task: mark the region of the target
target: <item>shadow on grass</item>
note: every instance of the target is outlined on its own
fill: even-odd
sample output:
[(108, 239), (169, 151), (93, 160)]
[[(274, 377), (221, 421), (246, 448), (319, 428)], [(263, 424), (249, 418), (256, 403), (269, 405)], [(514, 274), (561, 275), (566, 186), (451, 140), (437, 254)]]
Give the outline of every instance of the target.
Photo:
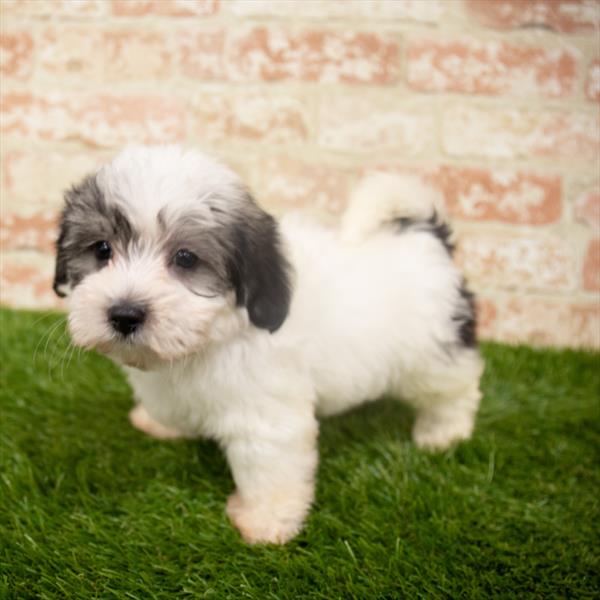
[(346, 413), (330, 417), (320, 419), (320, 446), (322, 457), (326, 458), (331, 453), (344, 452), (344, 447), (361, 446), (376, 446), (379, 441), (394, 439), (405, 441), (410, 441), (410, 432), (413, 420), (413, 411), (398, 400), (390, 398), (383, 398), (356, 408)]

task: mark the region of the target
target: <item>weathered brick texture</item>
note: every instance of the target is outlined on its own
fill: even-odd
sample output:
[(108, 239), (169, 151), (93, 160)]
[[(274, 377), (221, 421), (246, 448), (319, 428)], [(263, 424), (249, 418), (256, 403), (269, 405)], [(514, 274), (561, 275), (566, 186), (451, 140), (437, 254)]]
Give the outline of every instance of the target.
[(317, 144), (327, 149), (354, 154), (367, 154), (375, 152), (393, 152), (397, 156), (430, 155), (435, 150), (436, 140), (436, 119), (431, 110), (410, 102), (397, 102), (393, 95), (375, 95), (368, 92), (355, 91), (333, 94), (322, 94), (317, 111), (316, 138)]
[(569, 291), (575, 287), (575, 267), (574, 254), (568, 243), (558, 237), (545, 235), (534, 235), (497, 234), (480, 232), (476, 233), (465, 233), (461, 236), (456, 257), (468, 278), (478, 281), (488, 286), (508, 290), (517, 289), (535, 291)]
[(364, 173), (379, 169), (418, 174), (439, 192), (440, 207), (456, 224), (456, 258), (478, 295), (479, 331), (484, 338), (539, 344), (600, 347), (600, 1), (587, 0), (0, 0), (2, 27), (0, 39), (0, 301), (13, 306), (62, 307), (51, 291), (54, 241), (64, 190), (128, 143), (186, 143), (217, 154), (241, 173), (258, 201), (276, 214), (298, 209), (334, 224), (344, 209), (350, 192)]
[(560, 176), (519, 170), (507, 170), (503, 168), (481, 168), (444, 166), (433, 172), (428, 179), (440, 188), (443, 194), (446, 208), (453, 217), (464, 220), (485, 222), (496, 221), (509, 224), (542, 225), (558, 222), (562, 214), (562, 188)]
[(101, 17), (106, 15), (110, 5), (108, 0), (3, 0), (0, 4), (0, 8), (2, 16), (14, 16), (48, 18), (53, 17), (59, 17), (63, 19), (69, 19), (94, 18)]
[(570, 96), (575, 90), (579, 54), (574, 48), (555, 48), (549, 49), (505, 42), (460, 38), (453, 40), (421, 39), (410, 42), (407, 53), (408, 82), (411, 87), (423, 91), (442, 91), (464, 93), (491, 94), (538, 95), (552, 97)]
[(399, 72), (399, 46), (393, 37), (369, 31), (301, 30), (278, 28), (257, 27), (232, 34), (227, 60), (231, 77), (236, 80), (247, 81), (268, 81), (297, 80), (310, 82), (335, 83), (339, 82), (354, 83), (392, 84), (397, 80)]
[(588, 99), (592, 101), (600, 101), (600, 59), (596, 59), (591, 62), (588, 70), (585, 88), (585, 92)]
[(1, 98), (3, 114), (0, 132), (16, 139), (40, 141), (66, 141), (77, 140), (89, 146), (117, 146), (133, 142), (160, 143), (183, 141), (185, 134), (185, 113), (183, 103), (176, 97), (140, 94), (71, 93), (33, 94), (17, 92), (7, 94)]
[(570, 33), (585, 33), (598, 31), (598, 4), (596, 0), (467, 0), (467, 7), (473, 17), (485, 25), (501, 29), (507, 29), (529, 27), (548, 28), (559, 32)]
[(597, 300), (576, 302), (572, 300), (521, 294), (498, 294), (492, 299), (485, 295), (480, 298), (480, 305), (485, 307), (483, 311), (486, 317), (482, 331), (485, 337), (511, 343), (526, 343), (545, 346), (561, 346), (576, 345), (596, 348), (600, 346), (600, 317)]
[(73, 24), (69, 26), (53, 26), (45, 30), (42, 36), (39, 56), (41, 76), (50, 81), (62, 80), (72, 82), (73, 86), (89, 85), (90, 81), (102, 82), (130, 80), (160, 80), (170, 76), (173, 70), (175, 58), (170, 46), (171, 40), (160, 31), (138, 30), (133, 28), (112, 30), (95, 25), (87, 26)]
[(442, 136), (444, 149), (451, 155), (460, 156), (519, 159), (536, 157), (586, 159), (595, 162), (600, 151), (600, 116), (597, 111), (563, 110), (502, 109), (466, 106), (462, 104), (445, 110), (443, 114)]
[(180, 32), (179, 45), (179, 58), (183, 75), (195, 81), (217, 81), (227, 79), (227, 71), (225, 57), (225, 32), (221, 29), (202, 29), (194, 28)]
[(266, 94), (263, 89), (255, 92), (241, 90), (235, 96), (212, 88), (195, 96), (192, 101), (192, 132), (202, 141), (220, 145), (225, 141), (232, 143), (248, 143), (257, 142), (277, 144), (302, 143), (309, 138), (311, 124), (310, 108), (307, 101), (298, 95), (278, 94)]
[(258, 161), (251, 170), (252, 183), (258, 197), (270, 208), (278, 212), (285, 210), (300, 210), (320, 213), (324, 215), (336, 215), (342, 212), (350, 191), (351, 173), (333, 165), (311, 164), (296, 158), (278, 157)]
[(600, 292), (600, 238), (597, 238), (589, 242), (586, 252), (583, 269), (583, 281), (584, 289), (594, 292)]
[(584, 192), (577, 198), (575, 206), (575, 213), (577, 221), (584, 223), (597, 230), (600, 229), (600, 188), (594, 188)]
[(15, 31), (11, 33), (4, 33), (0, 39), (0, 76), (9, 80), (13, 78), (19, 80), (25, 80), (32, 74), (33, 67), (34, 44), (31, 36), (28, 32), (22, 31)]

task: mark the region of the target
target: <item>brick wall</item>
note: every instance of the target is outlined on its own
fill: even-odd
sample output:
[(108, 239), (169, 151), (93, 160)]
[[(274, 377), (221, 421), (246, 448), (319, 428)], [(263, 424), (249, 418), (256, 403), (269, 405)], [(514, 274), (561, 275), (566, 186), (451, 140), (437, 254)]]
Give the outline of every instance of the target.
[(480, 297), (481, 334), (486, 338), (539, 344), (600, 346), (600, 195), (599, 191), (600, 5), (596, 0), (75, 0), (1, 0), (2, 158), (1, 301), (23, 307), (59, 307), (50, 289), (56, 217), (63, 189), (129, 142), (184, 142), (219, 154), (243, 175), (266, 207), (276, 212), (298, 207), (333, 219), (343, 210), (348, 191), (366, 170), (377, 169), (418, 172), (440, 190), (459, 237), (457, 258)]

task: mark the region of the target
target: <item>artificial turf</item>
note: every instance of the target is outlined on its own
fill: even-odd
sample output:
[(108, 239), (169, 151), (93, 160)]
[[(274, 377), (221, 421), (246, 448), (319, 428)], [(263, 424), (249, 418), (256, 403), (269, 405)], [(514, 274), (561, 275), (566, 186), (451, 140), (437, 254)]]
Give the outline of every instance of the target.
[(224, 502), (233, 485), (225, 460), (214, 443), (190, 441), (158, 442), (131, 428), (126, 417), (133, 400), (119, 368), (94, 353), (70, 352), (61, 315), (1, 311), (0, 596), (11, 598), (443, 598), (599, 597), (599, 546), (600, 355), (586, 352), (537, 350), (491, 344), (482, 346), (488, 364), (482, 385), (485, 394), (473, 439), (446, 453), (428, 454), (416, 449), (410, 440), (411, 413), (398, 403), (387, 399), (322, 423), (317, 498), (304, 531), (287, 546), (246, 546), (224, 516)]

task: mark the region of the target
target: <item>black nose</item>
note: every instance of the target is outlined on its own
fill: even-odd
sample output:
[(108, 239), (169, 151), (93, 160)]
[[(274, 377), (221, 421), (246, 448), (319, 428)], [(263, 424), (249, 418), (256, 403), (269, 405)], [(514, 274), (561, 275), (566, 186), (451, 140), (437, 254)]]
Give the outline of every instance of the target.
[(143, 323), (146, 317), (146, 311), (139, 306), (125, 303), (115, 305), (108, 310), (108, 317), (111, 325), (116, 331), (126, 336), (130, 335), (138, 329)]

